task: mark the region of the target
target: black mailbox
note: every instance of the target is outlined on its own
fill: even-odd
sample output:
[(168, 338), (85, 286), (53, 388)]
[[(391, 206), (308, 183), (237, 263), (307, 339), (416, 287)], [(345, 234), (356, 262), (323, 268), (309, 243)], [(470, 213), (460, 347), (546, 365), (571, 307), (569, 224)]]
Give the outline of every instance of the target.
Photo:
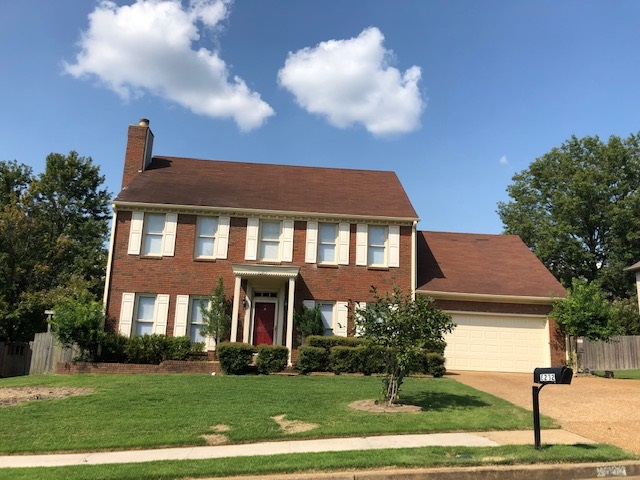
[(534, 368), (534, 383), (543, 384), (571, 384), (573, 374), (573, 370), (569, 367), (563, 366), (564, 367), (542, 368)]

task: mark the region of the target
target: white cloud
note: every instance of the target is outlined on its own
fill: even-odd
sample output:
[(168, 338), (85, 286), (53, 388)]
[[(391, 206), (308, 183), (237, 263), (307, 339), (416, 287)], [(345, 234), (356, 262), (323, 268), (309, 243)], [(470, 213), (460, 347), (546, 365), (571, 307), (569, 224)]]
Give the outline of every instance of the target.
[(378, 28), (372, 27), (363, 31), (358, 37), (345, 40), (330, 40), (319, 44), (314, 48), (305, 48), (294, 53), (290, 52), (284, 66), (278, 73), (279, 83), (291, 92), (300, 106), (310, 112), (325, 116), (332, 125), (343, 128), (359, 123), (364, 125), (367, 130), (376, 135), (385, 135), (409, 132), (420, 127), (420, 116), (425, 106), (418, 87), (422, 70), (417, 66), (412, 66), (403, 73), (389, 65), (394, 53), (383, 46), (384, 37)]
[(89, 27), (82, 35), (79, 45), (81, 50), (73, 64), (65, 64), (65, 70), (76, 78), (95, 77), (125, 100), (150, 93), (184, 106), (197, 114), (218, 118), (233, 118), (241, 130), (246, 131), (259, 127), (275, 112), (257, 93), (250, 90), (242, 79), (236, 76), (230, 79), (226, 63), (220, 58), (217, 51), (204, 48), (194, 49), (193, 43), (201, 39), (200, 29), (214, 29), (227, 18), (231, 0), (191, 0), (188, 7), (183, 7), (181, 0), (138, 0), (132, 4), (119, 7), (113, 1), (103, 0), (89, 16)]
[(506, 155), (504, 155), (499, 159), (499, 163), (502, 165), (508, 165), (509, 163), (508, 159)]

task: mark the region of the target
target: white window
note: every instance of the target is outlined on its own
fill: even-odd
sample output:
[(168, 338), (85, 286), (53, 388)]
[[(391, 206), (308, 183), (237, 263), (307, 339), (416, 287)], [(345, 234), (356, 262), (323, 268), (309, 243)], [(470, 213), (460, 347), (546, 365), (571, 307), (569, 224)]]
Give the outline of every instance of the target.
[(166, 330), (169, 304), (169, 295), (163, 294), (154, 295), (147, 294), (123, 293), (122, 300), (119, 323), (119, 332), (126, 336), (154, 334), (166, 334)]
[(259, 260), (274, 260), (276, 261), (280, 259), (281, 226), (281, 222), (277, 221), (262, 221), (260, 227), (259, 252)]
[(304, 300), (303, 304), (308, 308), (319, 307), (324, 327), (324, 335), (331, 336), (329, 335), (347, 336), (348, 306), (347, 302), (339, 302)]
[(189, 319), (189, 335), (192, 343), (199, 342), (206, 342), (206, 338), (199, 332), (205, 325), (205, 321), (202, 314), (201, 306), (201, 302), (205, 309), (209, 308), (209, 299), (192, 298)]
[(177, 214), (173, 213), (162, 214), (134, 211), (132, 214), (129, 237), (128, 254), (136, 255), (155, 256), (173, 256), (175, 249), (175, 243), (177, 223)]
[(387, 266), (387, 260), (386, 255), (387, 247), (387, 242), (388, 232), (386, 227), (380, 226), (369, 226), (368, 233), (368, 265), (377, 266)]
[(135, 319), (135, 334), (140, 336), (153, 334), (154, 314), (156, 298), (155, 296), (139, 296), (138, 300)]
[(215, 217), (209, 217), (199, 216), (197, 222), (196, 247), (195, 257), (200, 258), (215, 258), (215, 248), (218, 225), (218, 219)]
[(356, 264), (374, 267), (399, 267), (400, 226), (386, 226), (358, 224), (356, 232)]
[(142, 255), (155, 256), (162, 256), (163, 239), (165, 223), (165, 214), (146, 214), (144, 221), (143, 239), (142, 250)]
[(337, 248), (338, 228), (337, 224), (325, 224), (319, 224), (318, 235), (318, 252), (317, 259), (318, 263), (331, 264), (337, 264)]
[(294, 225), (293, 220), (262, 220), (255, 218), (249, 218), (247, 222), (245, 256), (245, 260), (277, 261), (288, 262), (292, 262), (293, 247)]

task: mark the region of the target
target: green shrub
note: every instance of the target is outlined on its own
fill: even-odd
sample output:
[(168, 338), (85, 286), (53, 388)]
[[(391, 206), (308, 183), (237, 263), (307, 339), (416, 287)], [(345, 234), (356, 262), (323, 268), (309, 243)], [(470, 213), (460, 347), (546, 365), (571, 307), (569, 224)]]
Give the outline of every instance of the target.
[(360, 370), (362, 374), (369, 375), (376, 373), (383, 373), (385, 370), (385, 351), (384, 347), (369, 342), (365, 342), (360, 346), (355, 349), (359, 351), (360, 359)]
[(329, 356), (328, 351), (324, 348), (305, 345), (300, 347), (296, 367), (303, 375), (312, 372), (323, 371), (329, 371)]
[(126, 350), (129, 338), (117, 332), (103, 332), (100, 339), (100, 352), (96, 359), (98, 362), (121, 363), (125, 363), (127, 360)]
[(328, 336), (321, 336), (313, 335), (308, 337), (307, 338), (306, 346), (307, 345), (314, 347), (324, 348), (328, 354), (332, 348), (337, 346), (352, 347), (352, 348), (362, 344), (363, 340), (356, 337)]
[(186, 360), (192, 352), (192, 346), (189, 337), (184, 336), (176, 337), (170, 337), (168, 335), (165, 339), (165, 343), (164, 360)]
[(256, 365), (258, 373), (265, 374), (280, 372), (286, 368), (288, 361), (289, 351), (287, 347), (278, 345), (262, 345), (258, 347), (258, 355), (256, 361)]
[(359, 347), (335, 346), (330, 350), (329, 359), (330, 368), (335, 374), (346, 373), (355, 373), (361, 371), (363, 348)]
[(217, 356), (223, 373), (229, 375), (238, 375), (247, 373), (252, 362), (253, 355), (256, 351), (255, 347), (246, 343), (232, 342), (222, 342), (216, 347)]
[(443, 376), (446, 372), (445, 363), (445, 359), (442, 354), (433, 352), (426, 353), (427, 365), (427, 373), (430, 374), (434, 377), (439, 378)]
[(103, 330), (105, 318), (102, 303), (92, 300), (88, 291), (83, 291), (77, 296), (67, 297), (59, 299), (54, 308), (55, 313), (51, 321), (53, 334), (61, 345), (69, 348), (77, 346), (79, 350), (78, 360), (85, 361), (92, 361), (96, 358)]
[(158, 364), (163, 361), (166, 349), (166, 336), (163, 335), (153, 334), (154, 335), (134, 336), (130, 338), (125, 347), (125, 351), (128, 363), (149, 364)]

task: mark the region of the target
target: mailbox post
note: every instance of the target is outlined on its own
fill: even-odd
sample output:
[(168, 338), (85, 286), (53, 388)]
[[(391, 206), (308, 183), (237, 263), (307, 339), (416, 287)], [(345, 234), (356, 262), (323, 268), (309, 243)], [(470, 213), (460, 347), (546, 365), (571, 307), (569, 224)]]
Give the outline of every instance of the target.
[(541, 445), (540, 430), (539, 395), (540, 391), (545, 385), (552, 384), (570, 384), (573, 376), (573, 369), (564, 367), (544, 368), (538, 368), (534, 369), (534, 383), (540, 384), (532, 386), (533, 406), (534, 436), (535, 448), (539, 450)]

